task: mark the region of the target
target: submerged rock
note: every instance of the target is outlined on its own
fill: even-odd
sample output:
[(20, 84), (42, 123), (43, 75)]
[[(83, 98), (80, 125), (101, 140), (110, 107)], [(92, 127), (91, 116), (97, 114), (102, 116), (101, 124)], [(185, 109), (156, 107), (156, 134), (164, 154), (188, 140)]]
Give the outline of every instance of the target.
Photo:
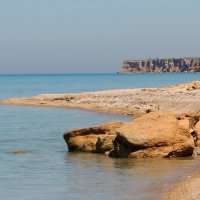
[(20, 155), (28, 153), (28, 151), (22, 150), (16, 150), (11, 152), (9, 152), (16, 155)]

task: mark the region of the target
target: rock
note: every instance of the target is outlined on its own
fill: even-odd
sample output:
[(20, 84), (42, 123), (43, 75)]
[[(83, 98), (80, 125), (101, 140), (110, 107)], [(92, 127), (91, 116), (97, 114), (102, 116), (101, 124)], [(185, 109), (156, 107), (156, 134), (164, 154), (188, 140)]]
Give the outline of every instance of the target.
[(200, 72), (200, 58), (170, 58), (168, 59), (156, 59), (136, 60), (125, 60), (123, 63), (121, 71), (118, 73), (148, 73), (152, 72), (157, 73), (176, 72)]
[(130, 158), (149, 158), (162, 157), (166, 158), (177, 157), (184, 157), (192, 155), (193, 153), (194, 148), (193, 148), (192, 144), (190, 144), (184, 143), (184, 144), (164, 147), (152, 148), (145, 149), (130, 153), (128, 156)]
[(114, 158), (119, 158), (119, 154), (113, 149), (109, 152), (108, 156)]
[(123, 122), (108, 122), (110, 123), (106, 123), (99, 126), (88, 128), (77, 129), (70, 131), (66, 132), (63, 136), (68, 146), (68, 150), (71, 151), (95, 152), (102, 153), (109, 151), (113, 148), (112, 140), (113, 141), (114, 139), (116, 132), (117, 129), (122, 126)]
[(96, 143), (96, 152), (99, 153), (104, 153), (111, 150), (112, 148), (113, 150), (113, 141), (115, 136), (113, 135), (108, 136), (103, 138), (98, 138), (98, 141)]
[[(78, 129), (66, 132), (64, 138), (68, 146), (69, 151), (77, 151), (88, 152), (101, 153), (107, 156), (118, 158), (148, 158), (161, 157), (165, 158), (178, 157), (182, 157), (200, 154), (198, 143), (200, 135), (200, 122), (195, 119), (195, 123), (191, 123), (193, 120), (193, 115), (186, 115), (182, 114), (178, 116), (176, 114), (168, 112), (151, 112), (138, 118), (133, 121), (124, 123), (120, 122), (111, 122), (94, 127)], [(193, 134), (197, 132), (197, 136)]]
[(200, 154), (200, 147), (195, 147), (193, 152), (193, 156), (199, 156)]
[[(197, 123), (194, 129), (196, 131), (198, 139), (200, 139), (200, 121), (198, 122)], [(200, 142), (198, 140), (197, 145), (198, 146), (200, 147)]]
[(28, 151), (22, 150), (16, 150), (11, 152), (9, 152), (16, 155), (20, 155), (28, 153)]
[(186, 118), (178, 118), (175, 114), (167, 112), (153, 112), (142, 116), (131, 122), (123, 124), (117, 131), (117, 135), (114, 141), (114, 150), (118, 157), (130, 158), (149, 157), (176, 157), (189, 156), (193, 154), (194, 144), (193, 138), (189, 133), (189, 120)]

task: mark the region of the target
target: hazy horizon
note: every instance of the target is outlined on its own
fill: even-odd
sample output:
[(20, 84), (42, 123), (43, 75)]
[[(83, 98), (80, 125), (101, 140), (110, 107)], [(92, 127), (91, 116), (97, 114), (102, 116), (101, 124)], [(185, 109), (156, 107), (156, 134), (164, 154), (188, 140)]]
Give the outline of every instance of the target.
[(56, 1), (50, 0), (9, 0), (5, 1), (0, 1), (0, 21), (1, 25), (0, 36), (0, 74), (46, 74), (107, 73), (114, 73), (120, 70), (121, 65), (124, 60), (131, 59), (136, 59), (180, 57), (200, 57), (200, 28), (198, 25), (200, 1), (196, 0), (186, 1), (188, 0), (170, 0), (166, 1), (162, 0), (112, 0), (108, 1), (88, 0), (80, 1), (60, 0)]

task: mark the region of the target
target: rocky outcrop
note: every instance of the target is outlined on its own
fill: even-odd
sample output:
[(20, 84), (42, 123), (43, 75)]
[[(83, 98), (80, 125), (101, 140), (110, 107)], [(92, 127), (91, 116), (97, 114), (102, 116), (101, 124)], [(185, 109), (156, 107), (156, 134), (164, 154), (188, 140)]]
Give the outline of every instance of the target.
[[(199, 118), (186, 115), (177, 116), (173, 113), (167, 112), (153, 112), (144, 115), (138, 118), (133, 121), (124, 123), (116, 122), (107, 123), (100, 126), (75, 130), (64, 133), (64, 138), (70, 151), (80, 151), (87, 152), (104, 153), (110, 157), (131, 158), (163, 157), (167, 158), (170, 157), (177, 157), (190, 156), (194, 154), (200, 154), (198, 137), (200, 137), (200, 127)], [(193, 135), (194, 132), (198, 134)]]
[(119, 73), (125, 74), (126, 73), (166, 73), (166, 72), (170, 73), (174, 72), (178, 73), (183, 72), (200, 72), (200, 58), (170, 58), (168, 59), (156, 59), (136, 60), (125, 60), (123, 63), (121, 71)]
[(119, 122), (111, 122), (103, 124), (100, 126), (92, 127), (88, 128), (76, 129), (71, 131), (65, 132), (63, 136), (68, 146), (68, 150), (71, 151), (93, 152), (99, 153), (103, 153), (112, 149), (113, 149), (113, 141), (116, 135), (116, 130), (120, 127), (121, 127), (123, 123)]
[[(194, 139), (189, 130), (190, 128), (189, 117), (181, 116), (183, 117), (177, 117), (175, 114), (166, 112), (153, 112), (145, 115), (131, 122), (125, 124), (117, 131), (117, 135), (114, 141), (114, 153), (117, 157), (134, 158), (159, 157), (179, 157), (188, 156), (192, 155), (195, 147)], [(114, 155), (112, 151), (111, 156)]]

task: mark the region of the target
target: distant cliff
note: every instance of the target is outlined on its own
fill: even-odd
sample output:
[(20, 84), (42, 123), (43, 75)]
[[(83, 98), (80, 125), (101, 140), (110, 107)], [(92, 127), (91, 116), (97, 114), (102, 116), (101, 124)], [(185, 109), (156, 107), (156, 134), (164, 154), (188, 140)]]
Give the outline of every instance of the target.
[(125, 60), (123, 63), (121, 71), (119, 73), (125, 74), (126, 73), (171, 73), (176, 72), (174, 73), (187, 72), (200, 72), (200, 58), (170, 58), (168, 59), (155, 59), (135, 60)]

